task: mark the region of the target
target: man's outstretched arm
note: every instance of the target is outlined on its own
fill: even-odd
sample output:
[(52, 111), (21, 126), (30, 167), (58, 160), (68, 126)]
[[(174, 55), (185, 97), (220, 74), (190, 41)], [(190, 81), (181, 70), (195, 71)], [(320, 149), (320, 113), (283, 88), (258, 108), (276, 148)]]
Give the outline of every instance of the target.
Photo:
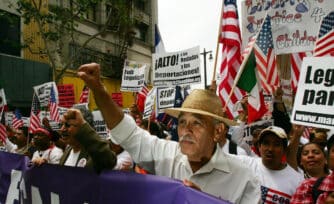
[(89, 64), (85, 64), (80, 66), (78, 70), (78, 75), (93, 92), (95, 101), (102, 114), (108, 128), (112, 129), (123, 119), (124, 115), (122, 110), (113, 100), (110, 94), (106, 90), (101, 80), (100, 73), (100, 65), (95, 63), (91, 63)]

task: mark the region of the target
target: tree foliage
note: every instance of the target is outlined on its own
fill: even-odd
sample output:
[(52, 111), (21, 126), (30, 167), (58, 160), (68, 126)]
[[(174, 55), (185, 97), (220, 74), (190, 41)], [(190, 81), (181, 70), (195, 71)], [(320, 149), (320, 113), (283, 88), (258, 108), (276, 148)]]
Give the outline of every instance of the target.
[[(133, 21), (131, 15), (132, 1), (116, 0), (65, 0), (62, 6), (57, 3), (52, 4), (52, 2), (60, 2), (50, 0), (48, 5), (45, 0), (17, 0), (16, 3), (9, 5), (16, 9), (23, 19), (24, 24), (29, 25), (34, 24), (37, 28), (37, 35), (42, 41), (43, 46), (37, 47), (33, 44), (37, 41), (36, 36), (24, 38), (24, 45), (32, 54), (37, 54), (41, 57), (46, 57), (53, 71), (54, 80), (58, 83), (67, 69), (75, 69), (78, 63), (78, 59), (86, 58), (89, 49), (91, 49), (89, 45), (97, 39), (112, 33), (113, 37), (110, 41), (115, 45), (111, 53), (105, 53), (101, 51), (94, 50), (94, 55), (99, 55), (98, 60), (103, 65), (105, 60), (109, 61), (109, 65), (111, 60), (114, 68), (109, 67), (109, 69), (113, 69), (117, 66), (121, 66), (125, 58), (128, 47), (132, 45), (133, 31), (132, 33)], [(108, 3), (113, 10), (108, 11), (104, 21), (100, 20), (90, 24), (96, 28), (96, 34), (86, 35), (83, 39), (83, 35), (78, 32), (78, 28), (81, 23), (90, 22), (87, 18), (90, 12), (96, 12), (93, 8), (106, 8), (100, 5)], [(119, 77), (115, 70), (108, 70), (105, 66), (105, 72), (112, 77)], [(69, 48), (74, 45), (77, 48), (75, 53), (69, 52)], [(112, 30), (110, 25), (118, 25), (112, 27)]]

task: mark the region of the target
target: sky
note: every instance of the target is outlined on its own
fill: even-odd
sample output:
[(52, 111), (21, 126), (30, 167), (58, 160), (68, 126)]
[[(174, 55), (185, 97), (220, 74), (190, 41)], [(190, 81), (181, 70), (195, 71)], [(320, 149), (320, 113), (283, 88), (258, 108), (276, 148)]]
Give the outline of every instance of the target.
[[(213, 57), (215, 57), (218, 34), (220, 15), (223, 0), (212, 0), (208, 1), (204, 0), (158, 0), (158, 24), (160, 31), (161, 37), (164, 43), (165, 48), (167, 52), (174, 52), (198, 46), (200, 46), (200, 50), (202, 53), (204, 48), (208, 51), (212, 51)], [(211, 84), (214, 66), (214, 59), (209, 61), (209, 55), (207, 55), (207, 84)], [(203, 67), (203, 55), (201, 55), (201, 64), (202, 76), (204, 76)], [(219, 70), (220, 62), (217, 60), (217, 70)], [(200, 88), (204, 88), (204, 80), (203, 78), (202, 83)], [(219, 48), (218, 52), (220, 52)]]

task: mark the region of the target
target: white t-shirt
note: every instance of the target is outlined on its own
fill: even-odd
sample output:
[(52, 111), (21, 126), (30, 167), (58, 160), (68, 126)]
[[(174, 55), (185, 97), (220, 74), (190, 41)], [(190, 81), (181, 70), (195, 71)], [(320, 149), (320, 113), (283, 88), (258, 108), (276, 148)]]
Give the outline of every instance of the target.
[[(237, 155), (243, 155), (247, 156), (248, 155), (246, 151), (244, 149), (237, 145)], [(223, 147), (222, 148), (223, 152), (228, 153), (229, 153), (229, 148), (230, 142), (227, 138), (226, 141)]]
[(303, 174), (294, 170), (293, 168), (288, 165), (282, 170), (271, 170), (265, 167), (262, 162), (262, 158), (257, 158), (246, 156), (236, 156), (241, 158), (244, 163), (256, 173), (260, 181), (261, 185), (261, 189), (262, 199), (263, 203), (271, 203), (275, 204), (284, 203), (288, 203), (294, 193), (295, 193), (296, 189), (304, 179)]
[(76, 166), (77, 161), (79, 157), (81, 151), (75, 152), (74, 153), (73, 149), (71, 149), (70, 153), (66, 160), (64, 164), (66, 166), (74, 166), (72, 167)]
[(62, 157), (63, 153), (62, 149), (59, 148), (55, 146), (53, 146), (48, 149), (43, 151), (40, 151), (38, 150), (34, 152), (32, 159), (33, 160), (37, 158), (42, 158), (46, 159), (48, 163), (53, 164), (59, 164), (60, 158)]

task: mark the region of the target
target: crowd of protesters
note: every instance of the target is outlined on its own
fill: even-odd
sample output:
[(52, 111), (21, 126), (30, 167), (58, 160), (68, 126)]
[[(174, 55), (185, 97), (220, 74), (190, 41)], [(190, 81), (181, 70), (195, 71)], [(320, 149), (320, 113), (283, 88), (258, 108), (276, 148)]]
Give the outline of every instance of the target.
[(96, 103), (103, 116), (110, 133), (110, 138), (102, 139), (94, 129), (92, 114), (87, 110), (71, 108), (62, 116), (59, 131), (52, 130), (46, 118), (43, 122), (43, 127), (37, 129), (29, 139), (27, 128), (23, 127), (18, 129), (7, 127), (7, 137), (2, 146), (6, 151), (25, 155), (32, 159), (30, 164), (37, 167), (45, 163), (68, 166), (85, 167), (93, 170), (98, 173), (104, 170), (121, 170), (152, 174), (182, 180), (185, 185), (231, 202), (248, 204), (257, 203), (334, 203), (334, 177), (332, 172), (334, 168), (334, 136), (329, 135), (329, 130), (318, 128), (312, 128), (309, 139), (302, 138), (305, 127), (291, 123), (282, 99), (283, 92), (279, 87), (274, 94), (272, 118), (275, 124), (267, 126), (259, 126), (250, 131), (253, 137), (252, 144), (246, 143), (244, 139), (244, 129), (247, 122), (247, 96), (240, 102), (243, 108), (237, 120), (231, 120), (225, 117), (219, 97), (211, 90), (193, 90), (187, 97), (180, 108), (171, 108), (164, 110), (167, 114), (178, 119), (177, 131), (179, 140), (175, 141), (171, 140), (163, 125), (154, 121), (143, 120), (135, 105), (130, 108), (130, 114), (126, 114), (113, 100), (102, 84), (100, 77), (100, 69), (98, 64), (93, 63), (82, 65), (78, 71), (78, 75), (93, 92)]

